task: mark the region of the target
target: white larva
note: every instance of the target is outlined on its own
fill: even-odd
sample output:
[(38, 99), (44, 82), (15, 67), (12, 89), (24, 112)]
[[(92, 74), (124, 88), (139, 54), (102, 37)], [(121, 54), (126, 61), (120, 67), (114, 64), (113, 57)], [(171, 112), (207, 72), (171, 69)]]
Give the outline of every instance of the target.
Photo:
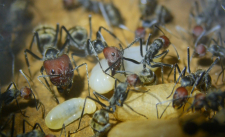
[[(103, 73), (98, 63), (92, 70), (90, 78), (90, 87), (95, 91), (101, 94), (107, 93), (107, 92), (111, 91), (114, 87), (115, 80), (109, 76)], [(135, 46), (137, 47), (131, 47), (125, 50), (124, 53), (124, 57), (133, 59), (141, 62), (142, 58), (140, 54), (140, 46)], [(125, 70), (128, 71), (130, 71), (137, 74), (143, 69), (143, 65), (141, 64), (135, 64), (131, 62), (127, 61), (124, 61)], [(106, 59), (102, 59), (100, 62), (104, 70), (108, 68), (109, 67), (107, 63)], [(124, 81), (125, 80), (124, 75), (120, 74), (116, 74), (114, 77), (122, 81)], [(143, 46), (143, 56), (146, 52), (145, 51), (145, 46)], [(158, 68), (156, 68), (150, 69), (154, 71)], [(110, 74), (111, 72), (109, 71), (108, 73)], [(161, 59), (158, 60), (161, 61)]]
[[(49, 129), (58, 129), (62, 128), (63, 124), (66, 126), (72, 122), (80, 118), (84, 103), (85, 98), (73, 98), (62, 103), (53, 108), (47, 115), (45, 119), (45, 123)], [(96, 109), (96, 105), (95, 102), (89, 99), (87, 99), (85, 107), (84, 114), (90, 114), (94, 113)]]

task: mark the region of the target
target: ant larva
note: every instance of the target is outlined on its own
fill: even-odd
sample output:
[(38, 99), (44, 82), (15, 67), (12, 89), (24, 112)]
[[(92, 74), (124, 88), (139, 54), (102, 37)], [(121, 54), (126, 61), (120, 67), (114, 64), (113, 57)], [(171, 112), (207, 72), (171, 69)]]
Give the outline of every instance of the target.
[[(187, 69), (188, 75), (185, 76), (186, 68), (186, 66), (181, 72), (179, 67), (176, 63), (174, 66), (174, 78), (175, 84), (171, 93), (167, 98), (169, 98), (172, 94), (175, 86), (179, 81), (181, 77), (181, 81), (180, 82), (182, 87), (193, 86), (191, 91), (191, 95), (193, 92), (195, 87), (196, 87), (202, 91), (207, 91), (211, 86), (211, 75), (210, 77), (209, 72), (212, 68), (219, 60), (219, 58), (216, 59), (206, 71), (201, 69), (198, 69), (195, 73), (191, 73), (190, 67), (190, 63), (189, 46), (187, 49), (187, 59), (188, 65)], [(177, 80), (176, 79), (176, 67), (180, 75), (179, 76)]]
[[(21, 96), (22, 98), (27, 99), (31, 99), (32, 94), (33, 96), (35, 101), (36, 109), (37, 111), (42, 105), (43, 109), (43, 118), (45, 114), (45, 109), (43, 104), (39, 101), (37, 101), (37, 100), (29, 82), (27, 78), (25, 73), (21, 70), (20, 71), (20, 72), (26, 80), (29, 86), (29, 88), (25, 86), (26, 87), (23, 87), (19, 90), (14, 82), (11, 82), (10, 84), (4, 93), (2, 93), (1, 101), (5, 104), (3, 105), (8, 105), (14, 100), (16, 100), (16, 103), (19, 108), (22, 115), (26, 117), (29, 117), (24, 114), (23, 114), (18, 102), (17, 97)], [(12, 84), (15, 87), (13, 88), (12, 89)]]

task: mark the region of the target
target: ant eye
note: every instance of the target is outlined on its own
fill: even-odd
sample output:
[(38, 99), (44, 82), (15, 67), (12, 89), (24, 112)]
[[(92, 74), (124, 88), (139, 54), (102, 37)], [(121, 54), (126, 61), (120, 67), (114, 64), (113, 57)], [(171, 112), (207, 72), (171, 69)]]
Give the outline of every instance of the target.
[(53, 68), (51, 71), (52, 74), (55, 74), (55, 70)]
[(115, 56), (115, 53), (113, 52), (110, 54), (113, 56)]

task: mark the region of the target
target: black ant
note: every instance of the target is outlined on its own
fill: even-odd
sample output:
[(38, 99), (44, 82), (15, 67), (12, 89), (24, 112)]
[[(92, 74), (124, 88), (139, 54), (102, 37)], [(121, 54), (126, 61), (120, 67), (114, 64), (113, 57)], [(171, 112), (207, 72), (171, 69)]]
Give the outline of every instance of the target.
[[(93, 93), (97, 99), (97, 100), (89, 96), (86, 97), (84, 103), (84, 104), (81, 115), (79, 123), (77, 130), (72, 133), (76, 133), (80, 127), (81, 120), (83, 116), (84, 112), (84, 110), (87, 98), (88, 98), (100, 104), (103, 108), (103, 110), (109, 113), (114, 113), (116, 110), (116, 106), (124, 107), (122, 106), (125, 105), (134, 112), (141, 116), (146, 117), (144, 118), (148, 119), (146, 116), (135, 111), (132, 107), (125, 103), (125, 101), (130, 91), (129, 87), (128, 86), (128, 82), (120, 82), (117, 86), (117, 79), (115, 79), (115, 85), (114, 92), (113, 96), (109, 99), (106, 97), (94, 91), (93, 92)], [(106, 105), (99, 100), (99, 97), (104, 100), (108, 102), (109, 102), (109, 106)], [(133, 90), (132, 91), (138, 92), (140, 91)], [(142, 92), (141, 90), (140, 92)]]
[[(43, 104), (39, 101), (36, 100), (35, 94), (34, 94), (30, 84), (27, 78), (25, 72), (24, 74), (22, 70), (20, 70), (20, 73), (23, 75), (27, 82), (29, 86), (29, 88), (25, 86), (26, 87), (23, 87), (19, 90), (14, 82), (11, 82), (8, 87), (4, 93), (2, 93), (1, 98), (2, 103), (4, 103), (4, 105), (8, 105), (14, 100), (16, 100), (17, 106), (19, 107), (20, 111), (23, 116), (28, 117), (24, 114), (23, 114), (21, 110), (18, 102), (17, 97), (20, 96), (25, 99), (31, 99), (32, 94), (35, 100), (36, 109), (39, 110), (40, 106), (44, 107), (43, 108), (43, 118), (45, 114), (45, 109)], [(12, 89), (12, 84), (15, 87), (13, 88)]]
[[(74, 51), (73, 51), (72, 55), (80, 56), (81, 57), (85, 57), (89, 55), (93, 55), (92, 49), (87, 42), (88, 39), (92, 40), (92, 30), (91, 19), (91, 15), (89, 15), (89, 25), (90, 33), (88, 37), (87, 34), (88, 36), (86, 29), (80, 26), (77, 26), (70, 28), (68, 31), (65, 26), (62, 26), (60, 30), (60, 42), (61, 40), (62, 34), (62, 30), (64, 30), (65, 31), (67, 35), (66, 38), (69, 39), (70, 39), (70, 41), (69, 46), (70, 44), (68, 51), (71, 47), (71, 46), (76, 48), (80, 50)], [(96, 34), (96, 40), (91, 41), (92, 45), (93, 43), (94, 48), (98, 54), (102, 52), (104, 48), (108, 47), (107, 43), (106, 42), (101, 33), (101, 31), (102, 29), (109, 33), (112, 36), (117, 40), (120, 42), (122, 42), (116, 37), (117, 36), (105, 28), (101, 26), (100, 26), (98, 31)]]
[(148, 0), (142, 1), (144, 0), (139, 0), (139, 6), (138, 4), (139, 8), (140, 11), (142, 16), (141, 18), (151, 16), (149, 15), (153, 15), (158, 4), (157, 0)]
[[(187, 49), (187, 57), (188, 67), (187, 69), (188, 75), (185, 76), (186, 66), (181, 72), (179, 67), (176, 63), (174, 66), (174, 78), (175, 84), (171, 93), (167, 98), (168, 98), (172, 95), (174, 88), (179, 81), (180, 77), (181, 79), (181, 81), (180, 82), (182, 87), (193, 86), (191, 91), (191, 95), (194, 90), (195, 86), (196, 87), (202, 91), (207, 91), (211, 86), (211, 76), (208, 74), (209, 72), (212, 68), (219, 60), (219, 58), (216, 59), (206, 71), (201, 69), (198, 69), (195, 73), (191, 73), (190, 67), (190, 63), (189, 46)], [(179, 76), (177, 80), (176, 79), (176, 67), (180, 75)]]
[[(106, 72), (110, 69), (114, 67), (121, 59), (126, 59), (124, 60), (130, 61), (136, 64), (143, 64), (143, 70), (146, 70), (146, 66), (147, 64), (150, 68), (161, 67), (162, 77), (162, 82), (164, 81), (163, 78), (163, 66), (171, 67), (172, 69), (173, 65), (162, 63), (157, 63), (152, 60), (162, 57), (162, 59), (166, 56), (169, 51), (170, 50), (166, 50), (169, 46), (171, 44), (169, 39), (164, 35), (161, 36), (153, 41), (153, 43), (149, 45), (149, 39), (150, 41), (151, 34), (149, 34), (146, 44), (146, 53), (144, 56), (143, 53), (142, 40), (141, 38), (137, 39), (133, 42), (130, 44), (132, 44), (138, 40), (140, 41), (140, 52), (143, 59), (139, 62), (135, 60), (123, 57), (117, 59), (117, 61), (106, 70), (104, 71)], [(160, 49), (164, 49), (164, 51), (160, 54), (158, 54)], [(177, 54), (179, 60), (179, 56), (177, 52)], [(149, 49), (148, 47), (149, 46)]]
[(13, 137), (15, 125), (15, 114), (13, 113), (9, 115), (7, 119), (4, 123), (0, 128), (0, 133), (1, 137), (7, 137), (10, 135), (3, 133), (3, 131), (9, 123), (10, 121), (11, 123), (11, 129), (10, 136)]
[[(35, 123), (35, 125), (33, 126), (27, 121), (25, 120), (23, 120), (23, 134), (18, 134), (17, 137), (31, 137), (29, 136), (36, 137), (57, 137), (54, 135), (50, 134), (46, 135), (43, 130), (39, 123)], [(31, 130), (33, 131), (27, 132), (26, 132), (25, 128), (26, 124), (25, 126), (26, 123), (34, 128)], [(39, 128), (39, 129), (36, 128), (40, 127)]]

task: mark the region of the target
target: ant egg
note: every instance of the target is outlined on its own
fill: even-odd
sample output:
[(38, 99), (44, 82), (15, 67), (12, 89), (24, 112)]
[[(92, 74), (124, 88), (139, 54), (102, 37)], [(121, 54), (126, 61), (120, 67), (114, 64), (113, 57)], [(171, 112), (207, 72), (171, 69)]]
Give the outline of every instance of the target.
[[(92, 70), (90, 78), (90, 87), (95, 91), (101, 94), (107, 93), (113, 89), (114, 88), (115, 80), (109, 76), (105, 74), (104, 73), (101, 69), (98, 63)], [(131, 47), (125, 50), (124, 51), (124, 57), (133, 59), (139, 61), (143, 60), (142, 59), (142, 58), (139, 52), (140, 52), (140, 47), (138, 46), (134, 47)], [(129, 61), (124, 60), (124, 66), (126, 71), (130, 71), (137, 74), (143, 69), (143, 64), (135, 64)], [(103, 68), (103, 70), (105, 70), (109, 67), (107, 62), (106, 59), (104, 59), (100, 61), (100, 62)], [(123, 74), (117, 74), (113, 77), (118, 79), (121, 81), (125, 81), (125, 78)], [(153, 60), (156, 62), (161, 61), (160, 57), (158, 60)], [(158, 68), (151, 68), (152, 71), (154, 71)], [(147, 53), (145, 52), (147, 51), (143, 50), (143, 54)], [(111, 74), (110, 70), (106, 73)], [(145, 49), (145, 46), (143, 46), (143, 49)]]
[[(66, 126), (72, 122), (78, 119), (81, 115), (85, 99), (83, 98), (74, 98), (69, 100), (68, 100), (58, 105), (50, 111), (47, 115), (45, 119), (45, 123), (49, 129), (58, 129), (62, 128), (63, 124)], [(90, 114), (94, 113), (96, 109), (96, 105), (95, 102), (87, 98), (84, 112), (85, 115), (86, 113)]]

